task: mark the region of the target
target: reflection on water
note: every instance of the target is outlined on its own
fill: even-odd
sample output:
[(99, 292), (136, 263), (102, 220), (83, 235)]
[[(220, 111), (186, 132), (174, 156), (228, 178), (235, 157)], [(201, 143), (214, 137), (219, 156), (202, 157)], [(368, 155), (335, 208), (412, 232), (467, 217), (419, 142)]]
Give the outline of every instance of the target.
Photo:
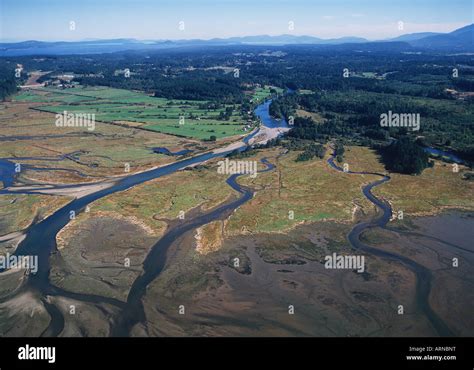
[(181, 151), (172, 152), (168, 149), (165, 147), (154, 147), (156, 148), (152, 148), (153, 152), (170, 156), (179, 156), (191, 153), (194, 151), (187, 149), (179, 150)]
[(254, 112), (259, 117), (262, 122), (263, 125), (270, 128), (287, 128), (289, 127), (285, 119), (282, 119), (278, 120), (271, 117), (269, 113), (269, 108), (272, 101), (272, 99), (270, 99), (265, 102), (257, 107)]

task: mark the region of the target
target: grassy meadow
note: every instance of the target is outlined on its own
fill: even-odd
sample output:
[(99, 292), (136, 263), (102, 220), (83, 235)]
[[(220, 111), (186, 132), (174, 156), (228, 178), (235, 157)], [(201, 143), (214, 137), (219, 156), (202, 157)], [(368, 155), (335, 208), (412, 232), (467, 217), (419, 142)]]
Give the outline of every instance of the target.
[[(105, 87), (89, 87), (77, 86), (73, 88), (61, 89), (50, 87), (26, 90), (21, 93), (14, 98), (16, 102), (39, 103), (35, 108), (41, 111), (53, 113), (61, 113), (65, 111), (72, 113), (94, 113), (96, 121), (123, 124), (172, 135), (202, 140), (207, 140), (214, 135), (217, 139), (226, 137), (245, 134), (245, 121), (240, 112), (240, 105), (227, 105), (216, 108), (210, 108), (207, 101), (176, 100), (153, 97), (139, 92)], [(232, 114), (227, 121), (218, 118), (229, 107), (232, 107)], [(263, 97), (265, 92), (260, 92)]]

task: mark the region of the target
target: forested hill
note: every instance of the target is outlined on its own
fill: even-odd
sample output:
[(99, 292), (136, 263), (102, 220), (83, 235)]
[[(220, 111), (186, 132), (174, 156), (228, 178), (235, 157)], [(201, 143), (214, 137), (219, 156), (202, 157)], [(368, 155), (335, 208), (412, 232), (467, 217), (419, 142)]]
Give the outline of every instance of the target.
[(0, 66), (0, 100), (2, 101), (9, 96), (17, 91), (17, 84), (20, 80), (15, 77), (15, 69), (2, 63)]

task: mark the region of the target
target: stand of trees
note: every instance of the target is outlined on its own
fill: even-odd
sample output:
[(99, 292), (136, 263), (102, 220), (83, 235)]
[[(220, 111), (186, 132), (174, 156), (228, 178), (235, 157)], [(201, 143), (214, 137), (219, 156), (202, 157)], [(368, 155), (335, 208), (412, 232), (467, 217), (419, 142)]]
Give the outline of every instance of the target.
[(184, 78), (169, 79), (160, 81), (154, 88), (155, 93), (154, 95), (158, 97), (163, 97), (171, 99), (184, 99), (195, 100), (218, 99), (224, 102), (234, 102), (244, 97), (239, 86), (233, 78), (203, 78), (194, 79)]
[(15, 71), (13, 68), (9, 68), (5, 66), (0, 66), (0, 100), (2, 101), (6, 99), (10, 95), (14, 94), (18, 90), (17, 85), (17, 80), (15, 77)]
[(231, 107), (226, 107), (225, 111), (221, 112), (220, 111), (219, 118), (220, 120), (224, 120), (229, 121), (231, 117), (233, 112), (233, 108)]
[[(460, 157), (469, 162), (474, 162), (474, 105), (468, 100), (464, 101), (418, 98), (388, 94), (378, 94), (360, 91), (346, 92), (340, 91), (300, 95), (294, 94), (289, 97), (283, 97), (274, 102), (275, 110), (280, 112), (289, 111), (295, 107), (318, 114), (325, 118), (325, 123), (316, 123), (310, 118), (295, 118), (294, 127), (289, 134), (290, 137), (311, 140), (325, 140), (331, 137), (350, 139), (364, 145), (370, 145), (375, 142), (388, 144), (391, 139), (396, 139), (407, 135), (413, 138), (422, 136), (425, 146), (435, 147), (456, 153)], [(420, 114), (420, 131), (414, 131), (410, 128), (402, 127), (381, 127), (380, 116), (390, 111), (397, 113)]]
[(402, 137), (402, 138), (379, 150), (383, 161), (387, 169), (390, 171), (407, 174), (419, 174), (426, 168), (432, 166), (432, 162), (429, 161), (429, 155), (421, 147), (408, 137)]
[(298, 106), (297, 101), (298, 99), (296, 95), (290, 94), (291, 95), (286, 95), (280, 98), (272, 100), (269, 108), (269, 112), (272, 117), (279, 119), (284, 118), (288, 120), (289, 117), (295, 115), (295, 110)]
[(307, 161), (316, 157), (320, 158), (320, 159), (324, 158), (326, 150), (325, 149), (323, 145), (318, 143), (311, 143), (311, 144), (307, 146), (304, 152), (300, 153), (297, 158), (296, 161)]
[(336, 159), (339, 163), (343, 162), (343, 159), (345, 150), (343, 144), (340, 142), (336, 142), (335, 147), (335, 153)]
[[(13, 70), (5, 74), (9, 78), (1, 80), (0, 99), (15, 91), (13, 76), (16, 63), (22, 64), (26, 70), (52, 71), (50, 75), (43, 76), (41, 80), (66, 72), (73, 72), (80, 83), (88, 85), (99, 85), (142, 91), (161, 97), (188, 100), (202, 100), (211, 105), (241, 104), (244, 113), (253, 109), (246, 93), (255, 83), (289, 88), (297, 92), (274, 99), (270, 107), (270, 114), (275, 117), (288, 119), (298, 108), (324, 117), (324, 123), (316, 123), (308, 118), (297, 118), (289, 136), (297, 140), (323, 141), (333, 138), (350, 140), (365, 145), (386, 144), (405, 135), (423, 138), (425, 145), (451, 151), (467, 161), (474, 161), (474, 98), (460, 98), (445, 92), (450, 88), (459, 91), (473, 91), (474, 63), (471, 55), (415, 54), (401, 54), (396, 45), (381, 43), (370, 47), (369, 53), (340, 46), (276, 46), (240, 45), (191, 49), (181, 48), (166, 50), (88, 55), (0, 58), (0, 66), (7, 65)], [(420, 131), (413, 132), (400, 128), (384, 128), (380, 126), (380, 114), (389, 112), (421, 114)], [(459, 77), (453, 78), (453, 64), (459, 69)], [(226, 120), (231, 116), (226, 110), (219, 119)], [(126, 79), (122, 72), (128, 68), (131, 74)], [(279, 56), (271, 57), (269, 51), (279, 51)], [(238, 78), (231, 72), (235, 67), (239, 70)], [(304, 94), (297, 93), (298, 89), (311, 90)]]

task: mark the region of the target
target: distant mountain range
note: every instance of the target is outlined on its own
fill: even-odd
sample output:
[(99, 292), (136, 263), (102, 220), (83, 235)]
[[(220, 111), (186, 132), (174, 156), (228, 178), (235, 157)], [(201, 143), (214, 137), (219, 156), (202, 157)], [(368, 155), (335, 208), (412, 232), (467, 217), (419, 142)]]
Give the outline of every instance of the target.
[(451, 50), (460, 51), (474, 51), (474, 23), (446, 34), (437, 34), (414, 40), (410, 42), (412, 46), (417, 47), (447, 51)]
[[(357, 37), (345, 37), (333, 39), (323, 39), (311, 36), (299, 36), (284, 34), (286, 35), (274, 36), (263, 35), (253, 36), (235, 37), (224, 39), (220, 39), (218, 38), (205, 41), (201, 40), (200, 41), (211, 44), (241, 44), (264, 45), (284, 45), (307, 44), (335, 44), (369, 42), (366, 39)], [(176, 42), (187, 42), (190, 40), (184, 40)]]
[(419, 40), (428, 37), (433, 36), (440, 35), (440, 33), (426, 32), (423, 32), (419, 33), (415, 33), (402, 35), (398, 37), (390, 39), (390, 41), (394, 41), (409, 42)]
[(106, 53), (131, 50), (154, 50), (184, 47), (243, 45), (281, 46), (286, 45), (316, 45), (329, 47), (333, 46), (339, 49), (378, 50), (413, 51), (418, 50), (446, 52), (474, 52), (474, 23), (449, 33), (436, 33), (428, 32), (408, 34), (387, 40), (371, 41), (357, 37), (345, 37), (333, 39), (323, 39), (311, 36), (282, 35), (278, 36), (263, 35), (225, 38), (216, 38), (208, 40), (195, 39), (187, 40), (160, 40), (146, 41), (131, 39), (94, 40), (88, 41), (66, 42), (55, 42), (29, 41), (13, 43), (0, 43), (0, 56), (43, 55), (57, 55)]

